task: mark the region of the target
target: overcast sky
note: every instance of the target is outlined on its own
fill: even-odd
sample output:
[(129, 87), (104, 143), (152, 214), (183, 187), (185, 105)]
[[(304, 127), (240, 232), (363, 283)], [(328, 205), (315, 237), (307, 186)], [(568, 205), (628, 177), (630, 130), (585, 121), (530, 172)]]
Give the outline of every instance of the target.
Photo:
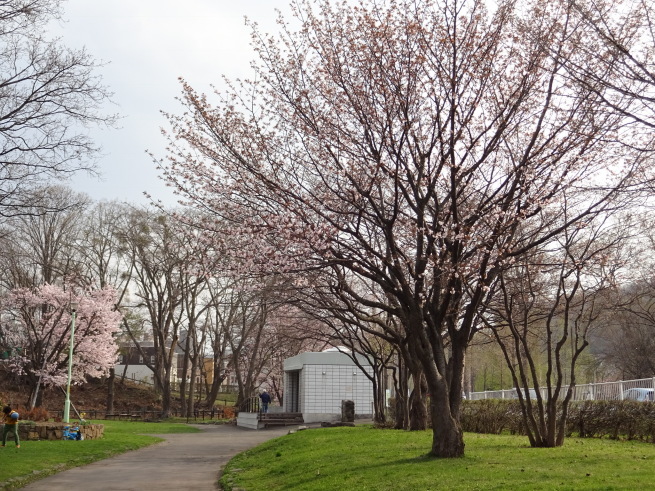
[(159, 178), (155, 166), (146, 149), (161, 157), (165, 155), (165, 142), (159, 131), (166, 124), (159, 111), (181, 112), (174, 98), (180, 94), (179, 77), (183, 77), (196, 88), (207, 92), (210, 84), (220, 85), (222, 74), (232, 79), (250, 75), (249, 63), (254, 56), (249, 44), (251, 31), (244, 23), (245, 16), (258, 23), (263, 32), (277, 32), (275, 8), (288, 13), (289, 0), (67, 0), (64, 4), (66, 23), (52, 25), (51, 34), (61, 36), (65, 45), (74, 48), (85, 48), (97, 59), (108, 64), (98, 72), (114, 95), (115, 106), (108, 106), (108, 112), (121, 114), (120, 129), (93, 131), (93, 136), (103, 149), (100, 167), (103, 176), (101, 181), (83, 176), (73, 179), (72, 186), (98, 200), (115, 200), (146, 204), (145, 190), (168, 205), (175, 205), (175, 197)]

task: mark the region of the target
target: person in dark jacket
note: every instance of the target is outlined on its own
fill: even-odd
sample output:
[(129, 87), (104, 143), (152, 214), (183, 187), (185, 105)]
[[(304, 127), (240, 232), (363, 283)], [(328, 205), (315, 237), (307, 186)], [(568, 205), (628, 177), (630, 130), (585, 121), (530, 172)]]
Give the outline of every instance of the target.
[(262, 412), (267, 414), (268, 410), (268, 406), (271, 401), (271, 397), (265, 389), (259, 396), (262, 402)]

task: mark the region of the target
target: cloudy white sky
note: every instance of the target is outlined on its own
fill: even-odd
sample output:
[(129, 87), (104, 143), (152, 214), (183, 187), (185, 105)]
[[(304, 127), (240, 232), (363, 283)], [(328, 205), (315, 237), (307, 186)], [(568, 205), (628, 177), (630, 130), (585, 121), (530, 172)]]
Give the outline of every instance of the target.
[(178, 77), (183, 77), (195, 87), (204, 91), (209, 90), (209, 84), (220, 85), (222, 74), (232, 79), (250, 75), (249, 62), (254, 57), (249, 44), (250, 30), (244, 23), (244, 16), (256, 21), (264, 32), (277, 32), (275, 8), (288, 13), (288, 0), (68, 0), (64, 4), (66, 22), (51, 25), (51, 35), (61, 36), (68, 47), (86, 48), (95, 58), (108, 64), (99, 71), (105, 83), (114, 94), (114, 106), (108, 106), (107, 111), (121, 114), (120, 129), (107, 129), (93, 132), (95, 139), (104, 148), (99, 167), (103, 175), (102, 180), (80, 176), (71, 183), (75, 189), (86, 192), (95, 199), (145, 203), (144, 190), (169, 205), (175, 205), (174, 194), (158, 179), (155, 165), (145, 151), (164, 157), (165, 143), (159, 129), (166, 124), (159, 111), (180, 111), (174, 99), (180, 92)]

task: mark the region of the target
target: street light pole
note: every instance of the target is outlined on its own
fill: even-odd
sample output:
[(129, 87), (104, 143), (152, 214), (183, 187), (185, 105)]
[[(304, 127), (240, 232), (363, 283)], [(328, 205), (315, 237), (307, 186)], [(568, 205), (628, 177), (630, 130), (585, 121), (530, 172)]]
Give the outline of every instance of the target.
[(70, 389), (72, 374), (72, 363), (74, 347), (74, 339), (77, 302), (70, 302), (71, 318), (71, 327), (69, 351), (68, 362), (68, 371), (67, 384), (66, 397), (64, 407), (63, 419), (65, 423), (69, 423), (70, 407)]

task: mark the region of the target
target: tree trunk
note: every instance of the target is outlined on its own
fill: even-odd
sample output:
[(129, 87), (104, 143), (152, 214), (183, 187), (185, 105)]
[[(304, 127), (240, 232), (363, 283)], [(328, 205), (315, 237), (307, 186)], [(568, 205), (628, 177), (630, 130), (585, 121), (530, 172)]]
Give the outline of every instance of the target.
[[(440, 458), (455, 458), (464, 456), (464, 448), (463, 433), (459, 420), (459, 409), (461, 402), (461, 380), (463, 369), (465, 346), (455, 342), (459, 339), (451, 338), (456, 346), (451, 346), (449, 360), (446, 351), (441, 343), (441, 338), (435, 335), (434, 331), (422, 331), (416, 328), (417, 337), (411, 341), (410, 352), (414, 354), (421, 364), (422, 385), (426, 385), (429, 391), (430, 399), (430, 414), (433, 436), (431, 455)], [(433, 356), (433, 347), (439, 347), (439, 356)], [(420, 336), (425, 332), (427, 337)]]
[(420, 386), (415, 386), (410, 395), (409, 422), (409, 431), (422, 431), (427, 429), (427, 418), (426, 395), (421, 389)]
[(124, 366), (120, 381), (121, 385), (124, 385), (125, 380), (128, 367), (127, 361), (126, 364)]
[(204, 403), (206, 407), (210, 408), (214, 406), (218, 395), (221, 384), (225, 380), (226, 376), (225, 374), (221, 375), (221, 367), (216, 365), (215, 361), (213, 373), (212, 383)]
[(425, 377), (422, 369), (419, 366), (415, 365), (410, 368), (412, 372), (413, 388), (410, 394), (409, 401), (409, 431), (422, 431), (427, 429), (427, 419), (428, 415), (427, 408), (427, 386)]
[(283, 408), (283, 393), (282, 382), (276, 377), (272, 377), (271, 387), (273, 394), (273, 400), (277, 399), (279, 405)]
[(162, 418), (165, 419), (171, 417), (171, 412), (172, 392), (170, 378), (170, 368), (164, 370), (163, 377), (161, 377), (162, 408)]
[[(190, 357), (191, 364), (189, 390), (187, 400), (187, 407), (186, 411), (188, 416), (195, 416), (194, 399), (196, 383), (197, 363), (197, 357)], [(182, 403), (184, 404), (184, 399), (182, 399)]]
[(398, 363), (397, 378), (396, 373), (394, 369), (394, 384), (396, 397), (395, 402), (395, 429), (408, 429), (409, 425), (409, 413), (407, 396), (408, 388), (407, 371), (401, 358), (399, 358)]
[(386, 404), (386, 396), (384, 384), (382, 383), (384, 375), (384, 367), (376, 369), (377, 376), (375, 377), (374, 390), (374, 421), (379, 424), (384, 424), (386, 420), (385, 408)]
[[(189, 372), (190, 350), (190, 337), (191, 336), (187, 335), (186, 341), (184, 349), (184, 353), (182, 373), (180, 379), (180, 390), (181, 412), (181, 417), (186, 417), (191, 414), (188, 411), (188, 407), (186, 403), (187, 393), (187, 379)], [(193, 377), (193, 374), (190, 376)]]
[(450, 407), (447, 397), (443, 393), (443, 397), (431, 397), (431, 417), (433, 432), (433, 437), (431, 455), (440, 458), (452, 458), (464, 456), (464, 448), (463, 433), (459, 422), (451, 416)]
[(40, 378), (36, 383), (30, 390), (28, 401), (28, 406), (30, 410), (38, 406), (41, 398), (40, 387)]
[(115, 388), (115, 370), (112, 366), (109, 371), (109, 376), (107, 380), (107, 390), (108, 388), (107, 396), (106, 411), (109, 415), (114, 413)]
[(394, 428), (399, 430), (403, 429), (407, 429), (409, 426), (409, 420), (407, 404), (407, 399), (400, 396), (396, 398), (395, 405), (395, 421)]

